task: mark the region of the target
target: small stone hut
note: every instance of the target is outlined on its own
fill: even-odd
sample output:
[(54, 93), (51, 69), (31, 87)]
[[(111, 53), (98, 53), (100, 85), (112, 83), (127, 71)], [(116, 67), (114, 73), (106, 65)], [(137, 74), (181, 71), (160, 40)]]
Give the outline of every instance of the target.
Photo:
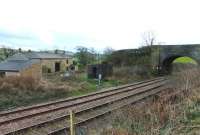
[[(42, 74), (47, 73), (52, 73), (59, 72), (61, 73), (70, 70), (74, 62), (72, 56), (65, 54), (61, 54), (42, 52), (26, 52), (24, 53), (18, 53), (8, 58), (4, 61), (0, 63), (0, 76), (14, 76), (12, 75), (19, 76), (31, 76), (39, 78), (42, 77)], [(77, 70), (77, 66), (74, 66), (73, 70)]]

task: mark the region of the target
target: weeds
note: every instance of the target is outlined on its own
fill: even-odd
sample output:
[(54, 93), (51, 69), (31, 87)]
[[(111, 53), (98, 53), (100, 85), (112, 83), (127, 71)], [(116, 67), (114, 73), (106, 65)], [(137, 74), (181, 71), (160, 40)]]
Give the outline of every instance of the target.
[(200, 77), (199, 79), (200, 73), (198, 68), (192, 68), (192, 69), (173, 74), (173, 76), (169, 77), (171, 81), (172, 87), (169, 89), (162, 92), (158, 95), (148, 102), (144, 102), (143, 104), (132, 105), (116, 112), (112, 114), (113, 118), (112, 123), (112, 128), (104, 131), (101, 133), (107, 135), (111, 134), (116, 135), (166, 135), (189, 134), (197, 134), (200, 128), (200, 90), (199, 85)]
[(147, 79), (149, 78), (149, 80), (152, 76), (151, 71), (148, 69), (144, 67), (140, 66), (134, 66), (130, 67), (126, 66), (127, 67), (120, 67), (114, 68), (113, 72), (113, 76), (111, 78), (114, 80), (119, 80), (123, 82), (124, 83), (129, 83), (134, 81), (135, 79), (135, 81)]
[(25, 106), (34, 104), (47, 101), (70, 97), (73, 96), (77, 96), (96, 91), (103, 88), (108, 87), (115, 86), (119, 84), (119, 82), (115, 80), (103, 80), (101, 86), (97, 86), (97, 80), (93, 80), (87, 79), (86, 75), (84, 74), (76, 74), (76, 75), (66, 80), (64, 79), (59, 75), (49, 76), (44, 78), (40, 80), (32, 77), (30, 76), (16, 76), (0, 78), (0, 110), (2, 110), (10, 108), (15, 108), (21, 106)]

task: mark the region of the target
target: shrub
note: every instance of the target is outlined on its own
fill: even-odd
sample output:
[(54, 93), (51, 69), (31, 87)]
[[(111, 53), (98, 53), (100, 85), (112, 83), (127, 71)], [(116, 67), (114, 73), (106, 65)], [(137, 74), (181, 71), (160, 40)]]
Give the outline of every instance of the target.
[(169, 134), (176, 134), (184, 132), (181, 127), (185, 128), (184, 124), (188, 122), (191, 126), (191, 120), (194, 121), (195, 119), (199, 120), (199, 107), (197, 110), (197, 106), (200, 101), (199, 91), (200, 93), (199, 85), (200, 77), (200, 73), (198, 68), (191, 68), (193, 69), (183, 71), (178, 73), (174, 73), (170, 78), (171, 80), (169, 84), (173, 84), (171, 88), (167, 90), (163, 91), (158, 95), (154, 96), (153, 100), (152, 100), (131, 106), (125, 108), (117, 111), (112, 114), (113, 120), (112, 125), (112, 129), (107, 130), (102, 134), (107, 133), (122, 134), (145, 135), (154, 134), (152, 135)]
[(1, 78), (0, 81), (0, 85), (1, 87), (4, 83), (5, 86), (5, 83), (10, 85), (10, 88), (8, 89), (11, 89), (11, 87), (14, 88), (16, 88), (24, 90), (32, 90), (36, 89), (39, 82), (39, 80), (34, 78), (35, 77), (27, 76), (9, 76), (7, 77)]
[(111, 76), (115, 79), (120, 80), (124, 80), (126, 82), (130, 82), (134, 80), (140, 80), (145, 78), (146, 79), (151, 77), (152, 75), (151, 76), (151, 71), (147, 68), (144, 66), (134, 66), (130, 67), (115, 67), (113, 71), (113, 76)]

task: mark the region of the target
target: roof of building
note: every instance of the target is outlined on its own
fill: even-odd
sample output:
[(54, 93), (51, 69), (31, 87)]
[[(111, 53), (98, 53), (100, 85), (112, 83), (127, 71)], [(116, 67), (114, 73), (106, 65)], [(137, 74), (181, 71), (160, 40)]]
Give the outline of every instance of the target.
[(0, 71), (20, 71), (31, 66), (33, 64), (39, 63), (40, 61), (41, 60), (34, 59), (32, 60), (17, 60), (5, 61), (0, 63)]
[(47, 53), (45, 52), (28, 52), (24, 53), (18, 53), (8, 58), (4, 61), (0, 63), (0, 71), (20, 71), (26, 68), (31, 66), (33, 64), (40, 62), (40, 59), (63, 59), (70, 58), (71, 56), (64, 54)]
[(28, 52), (24, 53), (18, 53), (8, 58), (7, 60), (22, 60), (37, 59), (63, 59), (72, 57), (72, 56), (64, 54), (47, 53), (45, 53), (47, 52)]

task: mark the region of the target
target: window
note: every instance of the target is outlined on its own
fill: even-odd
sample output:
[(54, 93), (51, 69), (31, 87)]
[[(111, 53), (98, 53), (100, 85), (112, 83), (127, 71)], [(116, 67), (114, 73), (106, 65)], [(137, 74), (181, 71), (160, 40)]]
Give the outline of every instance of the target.
[(51, 73), (51, 69), (49, 67), (47, 72), (50, 73)]
[(0, 72), (0, 77), (4, 77), (5, 76), (5, 72)]
[(66, 64), (70, 63), (69, 62), (68, 58), (66, 61)]

